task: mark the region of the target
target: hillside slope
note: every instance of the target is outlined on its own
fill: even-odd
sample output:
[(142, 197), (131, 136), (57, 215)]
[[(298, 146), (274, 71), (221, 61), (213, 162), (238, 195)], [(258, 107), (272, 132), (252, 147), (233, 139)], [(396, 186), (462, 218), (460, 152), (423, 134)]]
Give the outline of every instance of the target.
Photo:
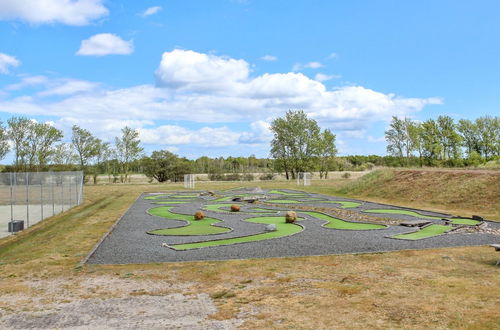
[(500, 171), (446, 170), (397, 170), (386, 169), (374, 171), (357, 180), (341, 188), (339, 192), (343, 194), (375, 201), (450, 212), (458, 215), (469, 216), (473, 214), (481, 215), (494, 220), (500, 220)]

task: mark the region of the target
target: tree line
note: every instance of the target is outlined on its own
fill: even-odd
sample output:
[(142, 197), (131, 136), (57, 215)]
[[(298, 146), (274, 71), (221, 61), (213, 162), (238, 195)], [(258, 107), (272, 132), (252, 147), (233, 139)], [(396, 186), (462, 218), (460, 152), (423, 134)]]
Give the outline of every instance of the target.
[(475, 120), (461, 119), (456, 122), (449, 116), (439, 116), (436, 120), (431, 119), (421, 122), (406, 118), (402, 119), (394, 116), (387, 131), (385, 131), (385, 138), (387, 142), (387, 152), (391, 155), (402, 159), (408, 165), (417, 161), (420, 166), (470, 166), (477, 165), (481, 162), (499, 158), (500, 153), (500, 117), (484, 116), (480, 117)]

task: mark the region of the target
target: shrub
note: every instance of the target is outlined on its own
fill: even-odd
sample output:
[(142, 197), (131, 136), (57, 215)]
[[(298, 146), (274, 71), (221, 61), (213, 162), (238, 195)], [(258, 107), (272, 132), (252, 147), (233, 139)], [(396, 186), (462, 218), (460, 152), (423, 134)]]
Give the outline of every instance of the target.
[(261, 180), (274, 180), (275, 178), (275, 174), (271, 173), (265, 173), (267, 174), (263, 174), (258, 178)]
[(242, 178), (242, 180), (247, 181), (253, 181), (255, 178), (253, 174), (247, 173), (248, 174), (244, 174)]
[(351, 173), (347, 172), (346, 172), (342, 174), (342, 178), (347, 179), (351, 177)]

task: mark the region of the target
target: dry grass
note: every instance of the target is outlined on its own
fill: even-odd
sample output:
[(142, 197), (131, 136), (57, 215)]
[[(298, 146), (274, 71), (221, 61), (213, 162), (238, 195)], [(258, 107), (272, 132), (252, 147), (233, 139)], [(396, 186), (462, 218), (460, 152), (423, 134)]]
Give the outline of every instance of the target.
[[(0, 310), (8, 312), (22, 308), (27, 311), (34, 311), (80, 299), (152, 295), (165, 295), (181, 291), (186, 296), (202, 293), (209, 294), (218, 306), (218, 312), (210, 316), (215, 319), (241, 318), (245, 320), (244, 329), (280, 328), (456, 328), (489, 329), (497, 327), (500, 322), (498, 307), (500, 303), (500, 278), (495, 263), (498, 253), (488, 247), (455, 248), (373, 254), (210, 262), (197, 262), (133, 265), (89, 265), (77, 267), (78, 263), (141, 192), (179, 189), (180, 185), (114, 185), (86, 187), (86, 200), (84, 205), (45, 221), (15, 237), (0, 241)], [(307, 187), (309, 191), (326, 193), (338, 190), (345, 180)], [(297, 188), (287, 183), (259, 183), (264, 188)], [(220, 184), (215, 187), (199, 185), (200, 189), (226, 189), (237, 184)]]

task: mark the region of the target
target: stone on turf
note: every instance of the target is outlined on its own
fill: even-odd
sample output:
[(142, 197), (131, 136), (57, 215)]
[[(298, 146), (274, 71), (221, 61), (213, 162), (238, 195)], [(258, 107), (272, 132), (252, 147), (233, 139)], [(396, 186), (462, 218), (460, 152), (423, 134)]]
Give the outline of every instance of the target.
[(234, 204), (230, 207), (231, 212), (236, 212), (240, 211), (240, 207), (241, 206)]
[(268, 224), (267, 226), (266, 224), (265, 231), (270, 232), (276, 231), (277, 229), (275, 224)]
[(201, 211), (197, 211), (194, 215), (194, 219), (197, 220), (202, 220), (205, 216), (203, 212)]
[(285, 215), (286, 224), (287, 223), (292, 223), (296, 221), (297, 220), (297, 216), (295, 211), (287, 211)]

